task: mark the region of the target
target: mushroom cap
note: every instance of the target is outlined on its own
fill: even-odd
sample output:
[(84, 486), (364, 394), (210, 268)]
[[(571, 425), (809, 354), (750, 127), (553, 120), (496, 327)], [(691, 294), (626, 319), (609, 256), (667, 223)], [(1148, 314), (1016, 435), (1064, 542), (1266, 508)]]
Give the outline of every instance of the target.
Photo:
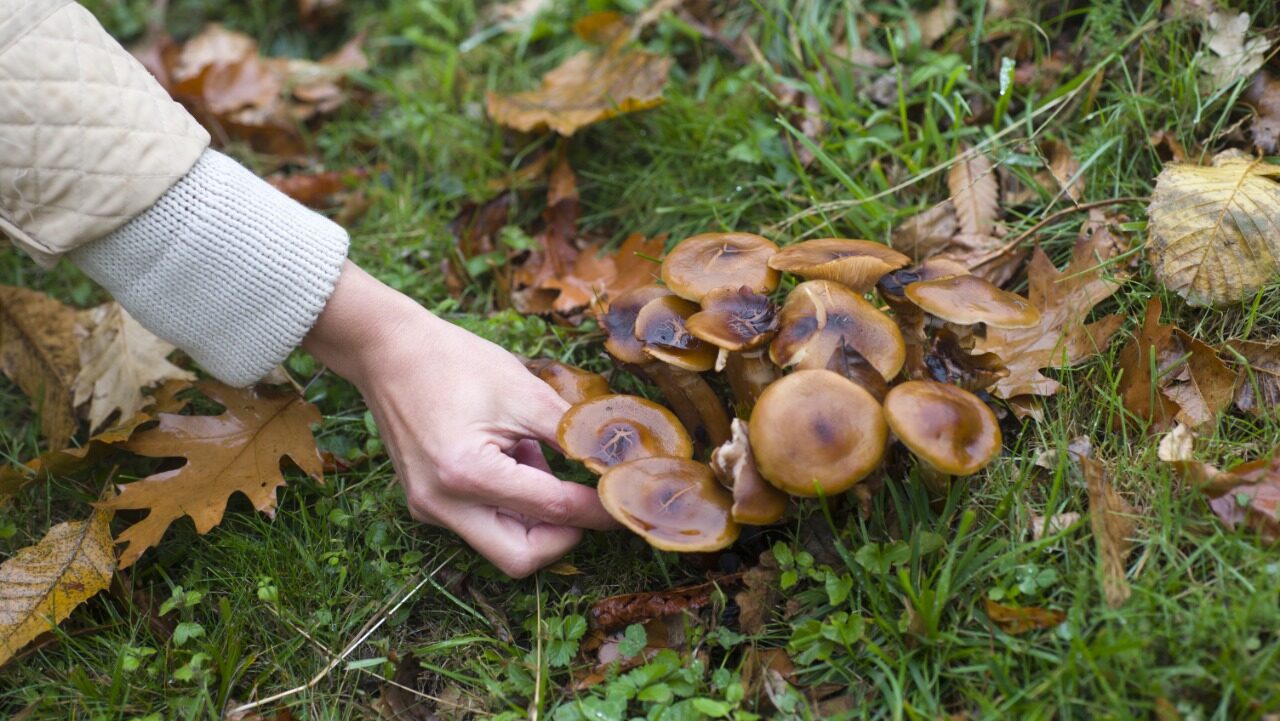
[(906, 285), (906, 297), (926, 312), (948, 322), (963, 325), (982, 323), (994, 328), (1013, 329), (1035, 327), (1040, 321), (1040, 311), (1024, 297), (1003, 290), (983, 278), (973, 275), (958, 275), (939, 279), (916, 282)]
[(651, 301), (672, 294), (667, 288), (654, 284), (641, 286), (622, 294), (608, 303), (607, 309), (598, 316), (598, 321), (607, 334), (605, 349), (619, 362), (643, 365), (653, 360), (643, 352), (644, 343), (636, 337), (635, 330), (636, 319), (641, 309)]
[(529, 371), (552, 387), (563, 399), (572, 405), (581, 403), (591, 398), (609, 394), (610, 390), (606, 379), (599, 374), (591, 372), (551, 359), (530, 359), (525, 361), (525, 366)]
[(747, 423), (736, 417), (731, 424), (732, 439), (713, 450), (710, 465), (718, 480), (732, 492), (733, 502), (731, 513), (733, 520), (739, 523), (751, 525), (770, 525), (780, 520), (785, 513), (788, 499), (786, 495), (770, 484), (760, 475), (751, 451)]
[(992, 410), (974, 394), (952, 385), (928, 381), (908, 381), (893, 387), (885, 398), (884, 417), (895, 435), (919, 458), (940, 472), (951, 475), (969, 475), (986, 466), (1000, 452), (1002, 440), (998, 422)]
[(759, 293), (767, 293), (776, 288), (779, 280), (779, 273), (768, 266), (768, 260), (779, 249), (774, 243), (758, 234), (736, 233), (710, 233), (693, 236), (682, 241), (664, 258), (661, 269), (661, 279), (674, 294), (699, 303), (707, 293), (718, 288), (746, 286)]
[(625, 395), (606, 395), (590, 399), (571, 408), (562, 418), (557, 431), (557, 440), (566, 455), (580, 461), (595, 473), (603, 473), (607, 468), (630, 460), (655, 456), (692, 457), (693, 446), (688, 434), (675, 416), (666, 408), (640, 397)]
[(777, 309), (768, 296), (753, 291), (747, 285), (736, 288), (720, 288), (712, 291), (703, 297), (701, 310), (686, 319), (687, 330), (701, 340), (728, 351), (740, 351), (755, 348), (768, 341), (778, 330)]
[(912, 283), (969, 274), (968, 268), (956, 261), (942, 257), (932, 257), (915, 266), (894, 271), (881, 278), (877, 285), (882, 297), (890, 301), (905, 299), (905, 288)]
[(909, 257), (882, 244), (867, 240), (826, 238), (806, 241), (785, 247), (769, 259), (769, 266), (777, 270), (791, 273), (810, 280), (828, 280), (840, 283), (859, 293), (866, 293), (885, 275), (910, 263)]
[(682, 552), (708, 552), (728, 547), (739, 536), (740, 528), (731, 517), (732, 498), (714, 479), (711, 470), (704, 464), (686, 458), (652, 457), (629, 461), (610, 468), (598, 481), (598, 492), (603, 505), (610, 515), (658, 549)]
[(717, 353), (715, 348), (692, 335), (686, 327), (686, 319), (698, 312), (699, 306), (691, 301), (672, 295), (655, 298), (644, 306), (636, 317), (634, 332), (637, 339), (643, 343), (643, 354), (689, 371), (700, 372), (710, 370), (714, 365)]
[(889, 385), (885, 378), (855, 349), (846, 343), (841, 343), (833, 352), (825, 368), (850, 380), (869, 392), (874, 397), (878, 403), (882, 403), (889, 389)]
[(867, 391), (842, 376), (828, 370), (801, 370), (778, 380), (765, 389), (755, 407), (749, 423), (749, 439), (759, 471), (770, 483), (793, 496), (833, 495), (848, 490), (878, 466), (884, 455), (888, 432), (880, 405)]
[(887, 380), (896, 376), (905, 362), (905, 344), (901, 331), (894, 321), (852, 290), (831, 281), (808, 281), (798, 285), (788, 296), (779, 314), (780, 328), (770, 347), (770, 357), (781, 367), (796, 366), (801, 369), (824, 369), (834, 353), (843, 344), (847, 344), (863, 356)]

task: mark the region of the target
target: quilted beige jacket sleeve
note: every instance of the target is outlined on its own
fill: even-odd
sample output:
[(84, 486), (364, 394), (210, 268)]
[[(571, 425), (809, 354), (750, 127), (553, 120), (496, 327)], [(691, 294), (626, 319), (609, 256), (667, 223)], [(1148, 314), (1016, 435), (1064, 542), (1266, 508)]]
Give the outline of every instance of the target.
[(44, 265), (51, 265), (59, 255), (118, 228), (150, 206), (193, 166), (209, 143), (209, 136), (130, 54), (124, 51), (87, 10), (70, 0), (0, 0), (0, 230)]

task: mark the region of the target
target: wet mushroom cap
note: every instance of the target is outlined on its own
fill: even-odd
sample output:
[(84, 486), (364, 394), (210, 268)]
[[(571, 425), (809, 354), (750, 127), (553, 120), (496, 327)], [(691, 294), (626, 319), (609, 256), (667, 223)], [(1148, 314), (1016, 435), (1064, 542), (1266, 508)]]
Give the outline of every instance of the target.
[(655, 284), (638, 287), (625, 293), (610, 301), (606, 310), (598, 316), (598, 321), (607, 334), (605, 348), (614, 358), (621, 362), (641, 365), (649, 363), (652, 359), (643, 353), (644, 343), (636, 337), (635, 330), (637, 316), (644, 306), (655, 299), (671, 295), (670, 290)]
[(749, 424), (749, 438), (758, 469), (765, 479), (781, 490), (796, 496), (830, 495), (847, 491), (879, 465), (886, 447), (888, 432), (880, 405), (867, 391), (842, 376), (828, 370), (801, 370), (774, 382), (762, 394), (753, 411)]
[(812, 280), (828, 280), (840, 283), (859, 293), (868, 292), (884, 275), (910, 264), (909, 257), (882, 244), (866, 240), (827, 238), (806, 241), (785, 247), (769, 259), (769, 267)]
[(566, 455), (580, 461), (595, 473), (603, 473), (607, 468), (630, 460), (655, 456), (692, 457), (693, 446), (688, 434), (675, 416), (666, 408), (640, 397), (625, 395), (607, 395), (597, 397), (572, 407), (562, 418), (557, 431), (557, 440)]
[(729, 351), (740, 351), (755, 348), (768, 341), (778, 329), (777, 309), (768, 296), (753, 291), (747, 286), (736, 288), (722, 288), (711, 291), (702, 300), (702, 309), (686, 319), (686, 328), (697, 338)]
[(784, 367), (795, 366), (801, 369), (820, 369), (826, 367), (834, 352), (845, 343), (857, 351), (887, 380), (894, 378), (902, 368), (906, 355), (905, 343), (900, 329), (894, 321), (852, 290), (831, 281), (810, 281), (800, 284), (789, 294), (779, 314), (780, 330), (770, 346), (770, 356), (777, 365)]
[(778, 522), (785, 514), (788, 497), (766, 481), (760, 474), (751, 451), (747, 425), (741, 418), (734, 418), (731, 424), (732, 438), (713, 451), (710, 465), (720, 483), (732, 491), (733, 503), (731, 515), (736, 522), (751, 525), (768, 525)]
[(551, 359), (531, 359), (524, 362), (529, 371), (552, 387), (563, 399), (572, 405), (581, 403), (591, 398), (609, 394), (610, 390), (606, 379), (599, 374), (591, 372)]
[(689, 371), (700, 372), (709, 370), (713, 367), (717, 353), (714, 347), (696, 338), (686, 327), (686, 319), (698, 312), (699, 306), (695, 303), (679, 297), (670, 295), (654, 299), (642, 308), (636, 318), (634, 331), (636, 338), (643, 343), (643, 352), (648, 356)]
[(991, 327), (1006, 329), (1031, 328), (1040, 322), (1040, 311), (1024, 297), (1003, 290), (983, 278), (973, 275), (957, 275), (940, 279), (911, 283), (905, 287), (906, 297), (926, 312), (948, 322), (963, 325), (983, 323)]
[(708, 552), (728, 547), (739, 536), (740, 528), (731, 517), (732, 500), (728, 492), (719, 485), (706, 465), (686, 458), (654, 457), (630, 461), (610, 468), (599, 480), (598, 489), (601, 502), (610, 515), (658, 549), (681, 552)]
[(748, 233), (709, 233), (690, 237), (680, 242), (663, 260), (661, 271), (662, 280), (673, 293), (699, 303), (705, 295), (718, 288), (746, 286), (757, 293), (767, 293), (775, 289), (779, 280), (779, 273), (768, 266), (768, 260), (778, 249), (774, 243), (761, 236)]
[(977, 396), (956, 386), (930, 381), (908, 381), (892, 388), (885, 399), (884, 416), (894, 434), (919, 458), (940, 472), (950, 475), (969, 475), (985, 467), (1000, 451), (1002, 438), (994, 412)]

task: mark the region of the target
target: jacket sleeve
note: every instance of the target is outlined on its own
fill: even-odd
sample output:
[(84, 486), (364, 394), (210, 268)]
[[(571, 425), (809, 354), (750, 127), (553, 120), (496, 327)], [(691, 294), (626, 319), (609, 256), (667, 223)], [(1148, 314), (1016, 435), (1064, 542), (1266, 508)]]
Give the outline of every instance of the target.
[(106, 289), (144, 326), (188, 353), (213, 376), (237, 386), (255, 382), (282, 361), (311, 328), (333, 290), (345, 260), (349, 236), (337, 225), (288, 198), (233, 160), (207, 147), (209, 136), (83, 8), (66, 0), (0, 0), (0, 230), (45, 266), (65, 255)]

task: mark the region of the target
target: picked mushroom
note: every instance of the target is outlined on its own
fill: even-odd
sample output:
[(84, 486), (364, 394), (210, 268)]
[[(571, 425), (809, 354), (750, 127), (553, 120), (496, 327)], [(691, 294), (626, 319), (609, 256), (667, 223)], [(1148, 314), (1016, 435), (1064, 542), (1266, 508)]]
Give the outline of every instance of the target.
[(646, 540), (651, 546), (663, 550), (682, 552), (709, 552), (730, 546), (741, 532), (731, 514), (732, 500), (728, 492), (719, 485), (706, 465), (686, 458), (653, 457), (634, 460), (614, 466), (602, 475), (598, 484), (598, 492), (602, 503), (611, 516)]
[(607, 309), (598, 315), (598, 321), (607, 334), (605, 345), (606, 350), (621, 363), (640, 365), (648, 363), (653, 359), (643, 353), (644, 343), (636, 337), (635, 329), (637, 317), (643, 307), (653, 300), (671, 295), (670, 290), (655, 284), (642, 286), (622, 294), (608, 303)]
[(731, 514), (735, 522), (751, 525), (770, 525), (780, 520), (785, 513), (788, 499), (786, 495), (763, 479), (757, 468), (751, 451), (747, 425), (742, 419), (734, 418), (731, 424), (732, 436), (730, 440), (713, 451), (710, 465), (718, 480), (732, 491), (733, 503)]
[(977, 396), (956, 386), (930, 381), (907, 381), (892, 388), (884, 400), (884, 416), (891, 430), (925, 465), (925, 480), (933, 487), (944, 487), (950, 476), (970, 475), (985, 467), (1000, 451), (1002, 438), (994, 412)]
[(795, 366), (801, 369), (822, 369), (826, 367), (834, 352), (845, 343), (856, 350), (887, 380), (894, 378), (905, 363), (905, 347), (902, 333), (894, 321), (852, 290), (831, 281), (808, 281), (798, 285), (788, 296), (779, 314), (780, 328), (770, 347), (770, 356), (776, 364), (783, 367)]
[(551, 359), (528, 359), (523, 362), (529, 371), (552, 387), (563, 399), (573, 406), (595, 397), (609, 394), (610, 390), (606, 379), (599, 374), (591, 372)]
[(713, 367), (716, 357), (716, 348), (698, 339), (686, 328), (686, 319), (698, 312), (697, 304), (679, 297), (667, 295), (652, 300), (641, 309), (636, 317), (634, 331), (636, 338), (642, 342), (644, 354), (682, 369), (695, 372), (707, 371)]
[(850, 489), (879, 465), (885, 452), (888, 432), (880, 405), (871, 394), (853, 382), (829, 370), (801, 370), (784, 377), (767, 388), (756, 405), (749, 422), (749, 439), (759, 472), (774, 486), (792, 495), (801, 496), (834, 495)]
[(594, 398), (573, 407), (562, 418), (557, 431), (557, 440), (566, 455), (580, 461), (593, 472), (602, 473), (609, 467), (631, 460), (656, 456), (691, 458), (693, 449), (691, 440), (677, 418), (666, 408), (640, 397), (625, 395), (607, 395)]
[(704, 296), (717, 288), (746, 286), (757, 293), (767, 293), (775, 289), (779, 281), (779, 273), (768, 266), (768, 260), (778, 249), (777, 245), (758, 234), (736, 233), (710, 233), (693, 236), (682, 241), (663, 259), (661, 270), (662, 280), (673, 293), (689, 300), (701, 302)]
[(858, 293), (865, 293), (872, 289), (883, 276), (910, 263), (909, 257), (882, 244), (866, 240), (826, 238), (806, 241), (785, 247), (769, 259), (769, 266), (777, 270), (791, 273), (809, 280), (830, 280), (846, 286)]
[(1041, 316), (1039, 310), (1024, 297), (1001, 289), (990, 282), (976, 275), (958, 275), (934, 280), (913, 282), (905, 287), (906, 297), (927, 313), (950, 323), (961, 325), (984, 324), (991, 327), (1006, 329), (1030, 328), (1039, 324)]

